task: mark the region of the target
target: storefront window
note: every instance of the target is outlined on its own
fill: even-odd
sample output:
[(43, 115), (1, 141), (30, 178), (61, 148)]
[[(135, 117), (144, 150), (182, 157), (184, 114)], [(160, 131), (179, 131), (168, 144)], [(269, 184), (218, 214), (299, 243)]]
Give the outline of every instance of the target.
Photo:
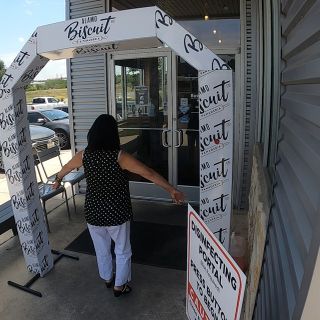
[(240, 19), (218, 19), (216, 20), (197, 20), (179, 21), (179, 24), (187, 30), (196, 37), (208, 47), (223, 48), (231, 48), (240, 47)]
[[(169, 2), (159, 4), (155, 3), (153, 4), (157, 5), (174, 19), (183, 27), (208, 47), (220, 48), (236, 48), (240, 47), (240, 9), (239, 4), (235, 3), (230, 7), (228, 6), (220, 6), (213, 3), (209, 4), (203, 4), (192, 1), (186, 3), (182, 2), (168, 1)], [(153, 5), (152, 3), (147, 4), (143, 1), (131, 2), (124, 0), (116, 0), (112, 2), (112, 12), (136, 8), (140, 8)], [(208, 15), (206, 20), (203, 14), (205, 10)], [(188, 9), (182, 8), (188, 5)]]

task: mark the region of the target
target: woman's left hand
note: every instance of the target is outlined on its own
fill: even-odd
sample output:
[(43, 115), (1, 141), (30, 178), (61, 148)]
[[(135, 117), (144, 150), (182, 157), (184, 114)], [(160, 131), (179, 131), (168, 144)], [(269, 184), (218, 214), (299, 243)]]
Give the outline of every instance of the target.
[(181, 204), (183, 203), (185, 198), (184, 194), (180, 191), (176, 189), (174, 189), (174, 190), (170, 192), (172, 200), (177, 204)]
[(60, 187), (61, 183), (56, 181), (52, 184), (52, 189), (54, 189), (54, 190)]

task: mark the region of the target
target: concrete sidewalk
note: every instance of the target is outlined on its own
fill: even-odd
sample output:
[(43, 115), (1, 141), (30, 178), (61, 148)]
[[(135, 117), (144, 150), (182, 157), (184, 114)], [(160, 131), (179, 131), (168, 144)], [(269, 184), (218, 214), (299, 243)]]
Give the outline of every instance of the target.
[[(43, 320), (86, 320), (91, 319), (98, 320), (102, 319), (115, 320), (121, 319), (128, 320), (180, 320), (187, 319), (185, 314), (186, 272), (178, 270), (138, 264), (132, 264), (132, 284), (133, 291), (129, 295), (115, 298), (111, 290), (107, 289), (99, 277), (95, 256), (66, 251), (64, 252), (80, 257), (79, 261), (64, 258), (59, 261), (51, 272), (44, 277), (37, 280), (31, 288), (44, 294), (42, 298), (37, 297), (7, 285), (8, 280), (23, 284), (29, 281), (33, 275), (27, 272), (18, 237), (12, 237), (0, 246), (0, 320), (22, 319)], [(56, 250), (61, 251), (79, 235), (86, 227), (83, 211), (84, 195), (76, 195), (77, 209), (76, 215), (71, 209), (71, 222), (67, 217), (65, 206), (62, 205), (51, 211), (55, 207), (61, 203), (61, 199), (54, 199), (48, 203), (50, 212), (48, 216), (51, 230), (49, 237), (51, 247)], [(134, 219), (142, 221), (150, 220), (154, 223), (160, 223), (164, 221), (168, 224), (177, 225), (182, 221), (176, 213), (168, 214), (166, 208), (168, 204), (144, 202), (144, 210), (138, 212), (134, 210)], [(244, 219), (243, 215), (236, 216), (237, 223), (236, 230), (244, 226)], [(156, 217), (151, 216), (156, 211)], [(157, 210), (153, 210), (156, 205)], [(163, 211), (159, 208), (163, 206)]]
[[(63, 258), (55, 266), (45, 277), (38, 280), (30, 287), (44, 294), (42, 298), (37, 297), (8, 285), (8, 279), (23, 285), (34, 276), (27, 271), (18, 238), (11, 235), (2, 243), (0, 234), (0, 320), (22, 319), (43, 320), (86, 320), (91, 319), (98, 320), (102, 319), (115, 320), (121, 319), (128, 320), (142, 319), (155, 320), (180, 320), (187, 319), (185, 314), (186, 278), (186, 271), (136, 264), (132, 265), (132, 284), (133, 292), (126, 296), (115, 298), (111, 290), (106, 288), (103, 281), (99, 278), (95, 256), (66, 251), (72, 255), (79, 256), (79, 261)], [(59, 196), (48, 201), (48, 218), (51, 230), (49, 237), (51, 248), (62, 252), (86, 227), (83, 210), (84, 195), (76, 195), (77, 213), (73, 211), (72, 201), (69, 201), (72, 220), (68, 221), (64, 200)], [(142, 209), (134, 212), (134, 219), (136, 220), (177, 225), (181, 223), (180, 216), (174, 212), (169, 214), (165, 207), (169, 204), (143, 202)], [(247, 237), (246, 215), (233, 215), (233, 229), (237, 233)], [(0, 175), (0, 203), (9, 200), (5, 177)], [(63, 162), (65, 163), (71, 158), (70, 151), (63, 154)], [(51, 170), (55, 169), (54, 162)]]
[[(74, 320), (103, 319), (114, 320), (118, 319), (179, 320), (186, 319), (185, 312), (185, 293), (186, 271), (155, 267), (147, 265), (133, 264), (132, 269), (132, 284), (133, 291), (129, 295), (115, 298), (111, 290), (106, 288), (104, 283), (99, 279), (95, 256), (80, 254), (73, 252), (68, 253), (79, 256), (81, 260), (77, 261), (66, 258), (61, 259), (49, 274), (35, 282), (31, 288), (44, 294), (42, 298), (37, 297), (7, 285), (8, 280), (24, 284), (31, 279), (32, 275), (27, 272), (19, 243), (18, 237), (13, 237), (0, 246), (0, 320), (25, 319), (40, 320), (44, 319), (51, 320), (57, 319), (61, 320), (70, 319)], [(86, 228), (84, 217), (82, 210), (84, 201), (82, 194), (76, 197), (78, 211), (75, 215), (72, 211), (72, 220), (68, 221), (64, 206), (60, 206), (51, 212), (48, 217), (52, 232), (49, 235), (51, 247), (57, 250), (62, 250)], [(53, 207), (58, 204), (53, 201), (49, 204)], [(142, 213), (140, 218), (144, 219), (147, 213)], [(176, 216), (170, 222), (175, 223)]]
[[(132, 283), (133, 291), (130, 295), (117, 298), (113, 296), (112, 290), (106, 288), (103, 282), (99, 278), (95, 256), (68, 252), (73, 255), (79, 256), (79, 261), (64, 258), (59, 261), (51, 272), (43, 278), (39, 279), (30, 287), (44, 294), (42, 298), (37, 297), (8, 285), (8, 279), (23, 285), (33, 277), (26, 269), (25, 262), (22, 254), (18, 237), (13, 237), (10, 230), (6, 235), (0, 235), (0, 320), (25, 319), (39, 320), (46, 319), (72, 320), (105, 319), (140, 319), (157, 320), (186, 319), (185, 312), (185, 290), (186, 272), (178, 270), (155, 267), (137, 264), (133, 264), (132, 271)], [(64, 203), (60, 195), (48, 202), (48, 216), (51, 232), (49, 238), (52, 249), (61, 251), (81, 233), (86, 227), (83, 211), (84, 195), (76, 195), (77, 215), (74, 211), (70, 200), (71, 221), (68, 220)], [(9, 196), (5, 175), (0, 174), (0, 204), (9, 201)], [(62, 151), (63, 164), (71, 158), (71, 151)], [(49, 170), (56, 171), (59, 166), (58, 162), (50, 159)], [(145, 219), (149, 212), (140, 212), (141, 217), (136, 219)], [(176, 223), (176, 217), (172, 217), (172, 224)], [(150, 210), (147, 205), (146, 210)], [(167, 215), (163, 219), (167, 219)]]

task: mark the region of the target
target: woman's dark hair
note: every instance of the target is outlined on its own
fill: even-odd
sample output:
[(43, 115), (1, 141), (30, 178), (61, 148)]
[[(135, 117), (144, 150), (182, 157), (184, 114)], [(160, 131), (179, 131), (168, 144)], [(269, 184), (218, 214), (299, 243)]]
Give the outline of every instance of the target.
[(89, 131), (87, 136), (88, 144), (87, 148), (92, 151), (97, 150), (102, 150), (109, 151), (120, 150), (120, 141), (118, 131), (118, 126), (116, 120), (110, 115), (102, 114), (95, 120)]

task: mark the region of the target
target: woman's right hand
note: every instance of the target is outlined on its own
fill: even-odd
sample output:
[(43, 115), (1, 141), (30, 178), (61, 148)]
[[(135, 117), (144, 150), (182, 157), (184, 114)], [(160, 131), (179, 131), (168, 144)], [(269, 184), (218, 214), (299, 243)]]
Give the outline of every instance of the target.
[(131, 155), (121, 150), (120, 156), (118, 161), (120, 166), (123, 170), (127, 170), (131, 172), (139, 175), (153, 182), (161, 187), (168, 192), (169, 192), (173, 201), (178, 204), (183, 204), (185, 197), (183, 193), (176, 189), (163, 177), (154, 170), (150, 168), (135, 158)]
[(180, 191), (176, 189), (173, 189), (170, 193), (172, 200), (177, 204), (182, 204), (184, 202), (185, 198), (184, 194)]

